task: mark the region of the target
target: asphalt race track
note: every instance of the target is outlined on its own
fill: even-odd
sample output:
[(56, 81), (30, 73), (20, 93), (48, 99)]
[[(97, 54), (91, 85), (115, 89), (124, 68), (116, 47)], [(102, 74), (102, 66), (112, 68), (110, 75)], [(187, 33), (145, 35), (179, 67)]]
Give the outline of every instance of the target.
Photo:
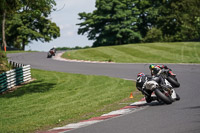
[[(184, 64), (167, 64), (167, 66), (171, 68), (176, 75), (181, 85), (182, 86), (175, 91), (181, 96), (181, 100), (173, 103), (170, 105), (157, 105), (153, 104), (142, 110), (124, 115), (101, 122), (88, 126), (69, 131), (71, 133), (200, 133), (200, 65)], [(8, 54), (9, 59), (18, 63), (30, 64), (32, 68), (53, 71), (73, 73), (77, 73), (93, 75), (106, 75), (108, 76), (134, 80), (136, 77), (137, 73), (142, 72), (148, 74), (150, 73), (148, 69), (149, 64), (132, 64), (110, 63), (92, 63), (70, 62), (60, 61), (46, 58), (47, 53), (43, 52), (35, 52), (29, 53)]]

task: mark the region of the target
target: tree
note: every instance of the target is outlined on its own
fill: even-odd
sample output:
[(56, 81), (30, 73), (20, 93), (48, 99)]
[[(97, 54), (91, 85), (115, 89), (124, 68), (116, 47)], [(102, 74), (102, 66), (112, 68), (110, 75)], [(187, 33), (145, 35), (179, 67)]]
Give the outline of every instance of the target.
[(6, 37), (5, 32), (5, 28), (6, 18), (8, 15), (6, 14), (10, 14), (16, 11), (17, 10), (19, 5), (17, 0), (10, 1), (8, 0), (0, 0), (0, 20), (2, 20), (1, 23), (2, 27), (1, 25), (2, 35), (2, 46), (6, 47), (7, 45), (5, 35)]
[[(93, 46), (117, 45), (138, 42), (143, 38), (143, 40), (154, 42), (155, 41), (181, 41), (200, 40), (200, 9), (199, 11), (200, 4), (200, 0), (96, 0), (96, 9), (91, 13), (79, 13), (80, 18), (78, 18), (84, 22), (78, 24), (80, 27), (77, 34), (87, 34), (88, 40), (95, 40)], [(150, 34), (155, 33), (157, 34), (154, 36)]]
[(48, 42), (60, 36), (60, 30), (58, 26), (49, 19), (48, 18), (53, 9), (53, 6), (56, 4), (54, 0), (32, 0), (34, 1), (27, 0), (23, 0), (22, 3), (21, 10), (14, 14), (14, 17), (11, 18), (7, 25), (8, 25), (7, 31), (9, 40), (10, 40), (10, 45), (14, 45), (15, 47), (20, 48), (24, 50), (25, 46), (29, 44), (32, 40), (36, 40), (37, 41), (39, 40), (43, 42)]
[(149, 15), (150, 13), (149, 12), (151, 8), (151, 4), (149, 0), (139, 0), (139, 1), (136, 5), (139, 11), (139, 15), (140, 14), (138, 17), (137, 26), (140, 31), (142, 37), (145, 37), (149, 27), (150, 27), (152, 23), (151, 24), (151, 20), (155, 20), (154, 19), (150, 19), (150, 15)]
[(80, 27), (78, 31), (78, 34), (88, 34), (87, 36), (89, 40), (95, 40), (94, 44), (93, 45), (94, 47), (98, 46), (117, 45), (138, 42), (141, 40), (141, 36), (137, 26), (136, 24), (139, 13), (137, 8), (135, 4), (135, 3), (139, 2), (136, 0), (97, 0), (96, 2), (96, 6), (94, 7), (98, 8), (91, 13), (84, 13), (86, 12), (79, 13), (80, 18), (78, 19), (83, 20), (83, 22), (78, 24)]
[(200, 8), (200, 1), (198, 0), (153, 0), (155, 1), (147, 0), (141, 0), (144, 1), (148, 1), (149, 5), (144, 8), (145, 14), (144, 20), (143, 18), (142, 21), (143, 23), (137, 27), (142, 27), (142, 24), (145, 28), (149, 29), (143, 33), (143, 35), (153, 28), (152, 27), (152, 26), (162, 31), (164, 40), (167, 41), (185, 41), (194, 40), (200, 38), (200, 34), (199, 29), (200, 29), (199, 25), (200, 13), (199, 6)]
[(179, 38), (180, 38), (185, 41), (189, 40), (193, 40), (200, 39), (200, 9), (199, 11), (200, 5), (200, 1), (198, 0), (184, 0), (181, 4), (180, 0), (179, 3), (176, 5), (184, 11), (181, 14), (180, 12), (181, 16), (180, 22), (181, 24), (181, 30), (177, 33)]
[(144, 42), (158, 42), (162, 41), (162, 35), (163, 35), (161, 30), (159, 29), (157, 29), (153, 27), (152, 29), (148, 30), (147, 34), (146, 35), (143, 39)]
[(56, 4), (54, 0), (16, 0), (18, 3), (18, 7), (16, 11), (11, 13), (11, 15), (7, 17), (6, 27), (6, 34), (8, 45), (25, 50), (25, 45), (27, 45), (33, 40), (45, 42), (48, 42), (60, 36), (60, 31), (59, 27), (48, 18), (51, 12), (54, 11), (53, 6), (57, 5)]

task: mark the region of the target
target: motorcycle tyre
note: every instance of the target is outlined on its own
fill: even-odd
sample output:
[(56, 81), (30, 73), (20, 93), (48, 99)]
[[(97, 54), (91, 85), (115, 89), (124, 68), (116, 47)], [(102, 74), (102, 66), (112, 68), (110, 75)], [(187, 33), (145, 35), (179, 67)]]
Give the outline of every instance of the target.
[(52, 56), (53, 55), (48, 55), (47, 58), (51, 58)]
[(176, 99), (174, 100), (179, 101), (180, 99), (180, 97), (177, 93), (176, 95)]
[(168, 97), (164, 94), (158, 89), (154, 89), (156, 90), (154, 91), (156, 96), (157, 96), (157, 98), (164, 102), (166, 104), (171, 104), (173, 102), (171, 98), (172, 97)]
[(178, 81), (171, 77), (168, 77), (167, 80), (171, 83), (173, 87), (177, 88), (180, 87), (180, 83), (178, 83)]

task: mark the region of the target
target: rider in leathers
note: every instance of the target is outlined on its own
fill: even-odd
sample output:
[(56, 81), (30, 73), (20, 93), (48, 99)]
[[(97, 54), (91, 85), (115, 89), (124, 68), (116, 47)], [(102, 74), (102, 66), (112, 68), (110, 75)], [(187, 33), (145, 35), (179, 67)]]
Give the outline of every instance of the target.
[(164, 81), (164, 79), (160, 76), (154, 76), (156, 75), (152, 76), (150, 75), (146, 75), (143, 73), (138, 73), (137, 77), (136, 86), (137, 89), (142, 92), (145, 97), (147, 103), (149, 103), (154, 100), (156, 100), (156, 97), (151, 97), (151, 95), (153, 91), (148, 89), (146, 89), (146, 85), (148, 81), (156, 81), (160, 86), (167, 87), (167, 86)]
[[(156, 76), (160, 75), (160, 74), (163, 68), (164, 69), (169, 69), (166, 65), (156, 65), (153, 64), (149, 65), (149, 68), (151, 72), (152, 77), (153, 75)], [(170, 70), (171, 70), (172, 69), (170, 69)]]

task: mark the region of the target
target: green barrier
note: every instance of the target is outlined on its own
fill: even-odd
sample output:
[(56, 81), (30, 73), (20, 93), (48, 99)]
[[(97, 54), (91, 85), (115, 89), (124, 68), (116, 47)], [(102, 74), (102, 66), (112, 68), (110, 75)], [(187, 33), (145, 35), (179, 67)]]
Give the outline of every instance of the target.
[(0, 89), (0, 93), (1, 93), (7, 90), (9, 88), (5, 88), (1, 90)]
[(23, 83), (25, 81), (22, 80), (17, 82), (16, 81), (16, 85), (19, 85)]
[[(22, 84), (27, 77), (27, 76), (30, 72), (30, 65), (28, 65), (28, 66), (16, 68), (14, 69), (1, 74), (0, 75), (0, 93), (4, 91), (5, 91), (10, 88), (14, 85), (14, 86)], [(26, 75), (24, 78), (24, 74)]]
[(7, 87), (7, 78), (4, 74), (4, 77), (1, 77), (0, 80), (0, 89), (1, 91), (2, 87), (4, 88), (6, 84)]
[(2, 73), (1, 75), (0, 73), (0, 79), (5, 76), (6, 76), (6, 73)]
[(5, 89), (9, 86), (5, 85), (1, 87), (0, 90), (1, 90)]
[(7, 84), (6, 80), (5, 82), (0, 83), (0, 86), (3, 85)]
[(1, 82), (6, 79), (8, 78), (5, 76), (0, 78), (0, 82)]
[(0, 90), (7, 88), (7, 82), (4, 83), (0, 85)]

